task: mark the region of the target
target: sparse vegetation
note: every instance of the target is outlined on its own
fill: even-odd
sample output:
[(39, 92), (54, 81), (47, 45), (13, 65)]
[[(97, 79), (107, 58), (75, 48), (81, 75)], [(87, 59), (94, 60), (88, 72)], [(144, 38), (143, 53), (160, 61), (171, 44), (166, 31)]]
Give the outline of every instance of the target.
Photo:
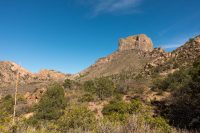
[[(124, 51), (121, 53), (116, 53), (108, 58), (103, 58), (99, 63), (88, 69), (86, 73), (81, 74), (73, 80), (72, 78), (66, 79), (65, 74), (51, 71), (46, 71), (42, 76), (46, 82), (39, 80), (39, 77), (27, 77), (34, 81), (27, 85), (36, 86), (35, 91), (22, 95), (17, 95), (17, 105), (16, 124), (12, 126), (13, 98), (10, 94), (0, 99), (0, 132), (5, 133), (83, 133), (178, 133), (179, 128), (181, 133), (187, 132), (200, 131), (200, 60), (195, 62), (190, 69), (191, 64), (186, 64), (194, 61), (193, 55), (187, 54), (181, 51), (189, 46), (178, 49), (170, 54), (162, 52), (162, 49), (158, 49), (150, 53), (133, 49)], [(52, 77), (56, 78), (58, 75), (63, 80), (54, 80), (58, 82), (52, 85), (50, 82), (54, 81)], [(101, 73), (104, 75), (104, 68), (108, 72), (106, 77), (100, 77)], [(188, 43), (196, 44), (192, 38)], [(21, 77), (24, 83), (26, 77)], [(144, 71), (141, 69), (147, 64)], [(7, 63), (4, 67), (6, 68), (10, 63)], [(93, 75), (98, 71), (97, 76)], [(191, 52), (199, 51), (195, 49)], [(11, 69), (6, 69), (9, 73)], [(42, 85), (42, 89), (40, 90), (40, 85)], [(113, 66), (109, 69), (109, 65)], [(105, 64), (109, 61), (110, 64)], [(156, 62), (149, 62), (151, 60)], [(120, 66), (119, 68), (116, 64)]]
[(34, 117), (32, 118), (32, 122), (34, 123), (40, 120), (54, 120), (59, 118), (63, 113), (63, 111), (66, 105), (66, 103), (64, 95), (64, 90), (62, 86), (58, 84), (55, 84), (48, 88), (48, 89), (46, 93), (42, 98), (39, 103), (36, 107), (36, 111)]
[[(161, 112), (162, 115), (169, 119), (171, 124), (177, 127), (182, 128), (187, 128), (191, 130), (200, 130), (200, 110), (200, 105), (199, 103), (200, 99), (199, 95), (200, 95), (200, 67), (200, 61), (196, 61), (193, 66), (193, 67), (188, 70), (189, 71), (181, 70), (173, 74), (168, 76), (164, 81), (163, 79), (164, 86), (164, 88), (169, 88), (173, 95), (172, 96), (167, 102), (166, 100), (166, 104), (164, 107), (160, 108)], [(160, 88), (163, 89), (163, 87)]]
[(82, 131), (93, 131), (91, 130), (95, 129), (96, 121), (96, 119), (93, 112), (92, 112), (85, 107), (80, 107), (76, 106), (78, 107), (70, 107), (66, 110), (64, 115), (60, 118), (59, 123), (59, 130), (62, 132), (66, 132), (71, 130), (71, 131), (76, 129), (80, 129)]
[(86, 81), (84, 84), (84, 90), (92, 94), (94, 94), (100, 98), (102, 100), (106, 98), (111, 97), (113, 94), (115, 89), (115, 85), (113, 81), (106, 77), (100, 77), (102, 78), (98, 78), (93, 81)]

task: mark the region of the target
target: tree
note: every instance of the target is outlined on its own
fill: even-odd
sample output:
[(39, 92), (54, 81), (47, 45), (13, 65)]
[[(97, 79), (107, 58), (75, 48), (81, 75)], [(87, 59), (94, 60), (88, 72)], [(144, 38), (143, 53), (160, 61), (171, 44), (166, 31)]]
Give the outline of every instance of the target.
[(101, 78), (96, 79), (95, 84), (96, 82), (96, 93), (98, 97), (102, 100), (113, 95), (113, 94), (115, 87), (114, 83), (112, 81), (105, 77), (101, 77)]
[(61, 115), (63, 112), (64, 107), (65, 109), (66, 103), (65, 99), (64, 94), (65, 96), (64, 90), (62, 86), (58, 84), (54, 84), (53, 86), (49, 87), (46, 93), (42, 98), (39, 103), (37, 107), (36, 106), (37, 110), (35, 116), (36, 119), (51, 120), (58, 119)]

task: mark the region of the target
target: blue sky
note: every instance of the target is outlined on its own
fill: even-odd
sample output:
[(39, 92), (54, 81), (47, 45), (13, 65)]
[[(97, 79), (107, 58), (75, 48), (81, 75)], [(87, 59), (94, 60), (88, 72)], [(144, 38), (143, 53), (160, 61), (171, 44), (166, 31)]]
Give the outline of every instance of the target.
[(117, 49), (118, 45), (118, 39), (122, 37), (126, 37), (130, 35), (144, 33), (151, 37), (154, 43), (155, 47), (161, 46), (169, 50), (171, 50), (182, 44), (188, 39), (197, 35), (200, 34), (200, 0), (0, 0), (0, 60), (10, 60), (20, 64), (31, 71), (36, 72), (45, 68), (58, 70), (67, 73), (75, 73), (80, 71), (91, 65), (99, 58), (108, 55)]

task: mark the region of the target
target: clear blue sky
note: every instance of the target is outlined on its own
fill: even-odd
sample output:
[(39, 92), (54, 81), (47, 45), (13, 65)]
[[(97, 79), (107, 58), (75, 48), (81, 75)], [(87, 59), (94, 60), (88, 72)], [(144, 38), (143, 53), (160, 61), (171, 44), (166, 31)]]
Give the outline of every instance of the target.
[(180, 45), (188, 39), (196, 35), (200, 34), (200, 0), (0, 0), (0, 60), (8, 60), (20, 63), (26, 68), (34, 72), (38, 71), (45, 68), (50, 69), (54, 69), (68, 73), (75, 73), (84, 69), (95, 62), (99, 58), (108, 55), (117, 49), (118, 45), (118, 39), (124, 37), (135, 34), (144, 33), (151, 37), (156, 47), (161, 46), (168, 49), (173, 49)]

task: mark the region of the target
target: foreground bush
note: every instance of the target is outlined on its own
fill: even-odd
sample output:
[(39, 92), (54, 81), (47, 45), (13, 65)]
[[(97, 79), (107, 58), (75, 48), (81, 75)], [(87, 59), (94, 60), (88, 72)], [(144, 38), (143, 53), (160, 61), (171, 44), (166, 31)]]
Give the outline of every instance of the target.
[(38, 122), (36, 121), (45, 120), (55, 120), (59, 118), (61, 116), (66, 105), (66, 103), (64, 95), (64, 90), (62, 86), (58, 84), (55, 84), (48, 88), (48, 89), (44, 96), (41, 99), (39, 103), (36, 107), (36, 111), (34, 117), (31, 119), (33, 123), (33, 124)]
[(176, 90), (181, 87), (188, 83), (190, 81), (191, 77), (189, 74), (189, 71), (187, 70), (179, 70), (181, 71), (177, 71), (172, 74), (169, 74), (166, 78), (162, 79), (158, 79), (160, 78), (154, 80), (153, 83), (152, 89), (158, 91), (156, 90), (167, 91), (172, 91)]
[(85, 91), (90, 93), (92, 94), (96, 94), (96, 97), (97, 95), (99, 99), (104, 100), (104, 99), (112, 96), (114, 92), (115, 88), (115, 83), (114, 85), (113, 81), (108, 78), (104, 77), (100, 77), (102, 78), (95, 79), (94, 81), (86, 81), (84, 84), (84, 89)]
[(5, 131), (5, 133), (9, 131), (9, 126), (10, 128), (12, 120), (12, 116), (13, 110), (14, 100), (11, 95), (8, 95), (6, 96), (0, 100), (0, 132), (4, 133)]
[[(167, 102), (161, 105), (163, 106), (158, 106), (161, 111), (161, 115), (162, 115), (167, 119), (169, 119), (171, 125), (175, 126), (182, 129), (186, 128), (190, 130), (196, 130), (200, 131), (200, 60), (194, 63), (193, 67), (188, 70), (189, 71), (181, 70), (173, 74), (168, 76), (166, 79), (172, 79), (168, 81), (163, 80), (165, 81), (163, 82), (168, 84), (163, 84), (168, 87), (171, 86), (172, 91), (172, 97), (166, 101)], [(181, 76), (181, 75), (185, 75), (186, 76)], [(174, 82), (169, 82), (169, 81), (173, 81)], [(175, 84), (177, 85), (175, 87), (174, 83)]]
[(90, 131), (94, 129), (96, 124), (96, 119), (93, 112), (89, 111), (86, 107), (72, 107), (68, 109), (67, 109), (64, 115), (65, 116), (62, 116), (59, 120), (59, 128), (61, 132), (66, 132), (70, 130), (81, 129), (83, 131)]

